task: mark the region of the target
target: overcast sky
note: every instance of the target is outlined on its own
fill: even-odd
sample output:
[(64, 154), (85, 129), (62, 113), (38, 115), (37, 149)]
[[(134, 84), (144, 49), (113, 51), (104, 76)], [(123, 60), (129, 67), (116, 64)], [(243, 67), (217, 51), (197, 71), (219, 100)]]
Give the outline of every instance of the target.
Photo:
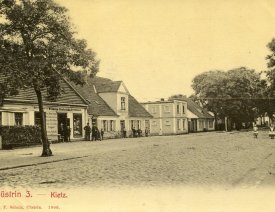
[(156, 100), (162, 97), (166, 98), (174, 94), (183, 94), (190, 95), (192, 91), (191, 85), (193, 77), (205, 71), (217, 69), (226, 70), (242, 66), (246, 66), (260, 71), (266, 69), (266, 62), (265, 57), (268, 53), (266, 46), (275, 35), (275, 0), (269, 0), (229, 0), (135, 0), (56, 0), (62, 5), (69, 9), (69, 14), (80, 36), (88, 41), (89, 47), (94, 50), (101, 61), (99, 76), (107, 77), (111, 79), (124, 81), (131, 94), (141, 101)]

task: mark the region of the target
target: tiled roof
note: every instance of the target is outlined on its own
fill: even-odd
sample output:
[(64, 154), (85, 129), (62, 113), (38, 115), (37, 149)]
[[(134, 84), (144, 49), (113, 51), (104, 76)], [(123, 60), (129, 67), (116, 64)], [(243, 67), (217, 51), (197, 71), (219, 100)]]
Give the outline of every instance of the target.
[(117, 115), (108, 105), (95, 91), (93, 81), (94, 83), (94, 79), (89, 79), (88, 78), (87, 83), (82, 86), (78, 85), (74, 85), (75, 89), (87, 100), (89, 104), (88, 109), (88, 114), (95, 116), (117, 116)]
[(148, 113), (146, 109), (132, 96), (130, 94), (128, 98), (129, 102), (129, 116), (132, 117), (142, 117), (146, 118), (147, 117), (149, 118), (154, 117), (149, 113)]
[[(89, 78), (88, 76), (86, 84), (83, 86), (75, 86), (75, 87), (83, 97), (89, 101), (88, 113), (91, 115), (100, 116), (118, 116), (108, 105), (98, 94), (99, 93), (112, 92), (117, 92), (122, 82), (123, 81), (113, 81), (109, 79), (100, 77)], [(148, 118), (152, 117), (144, 108), (134, 97), (129, 94), (128, 98), (129, 100), (129, 116), (132, 117), (148, 117)]]
[[(73, 104), (87, 104), (83, 98), (71, 87), (70, 83), (63, 79), (63, 80), (60, 81), (61, 85), (61, 92), (60, 96), (58, 96), (56, 101), (52, 101), (52, 102), (57, 103), (62, 103), (75, 105)], [(19, 101), (26, 101), (26, 100), (30, 101), (37, 102), (37, 97), (35, 92), (34, 89), (30, 88), (25, 88), (27, 89), (20, 89), (18, 95), (6, 97), (6, 99), (9, 99)], [(46, 102), (50, 102), (46, 100), (47, 93), (46, 89), (43, 89), (42, 92), (43, 100)], [(2, 76), (0, 76), (0, 77), (3, 81), (4, 77)]]
[(187, 107), (189, 111), (190, 111), (199, 118), (214, 118), (213, 116), (209, 114), (206, 110), (201, 107), (196, 103), (189, 98), (186, 98), (187, 102)]
[(98, 93), (112, 92), (116, 92), (118, 91), (120, 86), (122, 82), (123, 81), (113, 81), (109, 79), (100, 77), (89, 78), (88, 76), (88, 82), (95, 85)]

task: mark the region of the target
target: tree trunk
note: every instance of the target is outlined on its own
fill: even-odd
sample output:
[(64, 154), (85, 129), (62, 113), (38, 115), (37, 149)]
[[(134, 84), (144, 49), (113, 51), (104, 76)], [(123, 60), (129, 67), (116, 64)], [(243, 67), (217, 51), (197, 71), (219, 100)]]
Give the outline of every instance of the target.
[(43, 101), (42, 94), (40, 89), (35, 89), (36, 94), (37, 96), (39, 108), (40, 119), (41, 133), (42, 144), (43, 146), (42, 155), (40, 156), (45, 157), (52, 156), (52, 152), (50, 148), (50, 144), (47, 137), (46, 124), (45, 113), (44, 115)]

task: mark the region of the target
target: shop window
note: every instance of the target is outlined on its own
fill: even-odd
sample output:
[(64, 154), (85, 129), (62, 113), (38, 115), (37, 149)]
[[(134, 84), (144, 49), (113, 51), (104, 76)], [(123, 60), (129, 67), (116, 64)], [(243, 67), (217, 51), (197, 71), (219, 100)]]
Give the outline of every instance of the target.
[(82, 137), (82, 114), (73, 114), (73, 133), (74, 137)]
[(126, 110), (126, 106), (125, 97), (121, 97), (121, 110)]
[(23, 124), (23, 113), (16, 113), (14, 114), (15, 116), (15, 125), (18, 126), (22, 126)]

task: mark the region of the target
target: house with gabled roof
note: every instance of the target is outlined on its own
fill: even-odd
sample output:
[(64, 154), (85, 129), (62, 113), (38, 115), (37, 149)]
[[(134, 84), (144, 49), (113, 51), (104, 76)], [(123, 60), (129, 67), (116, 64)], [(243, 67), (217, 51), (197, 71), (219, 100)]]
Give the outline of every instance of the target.
[(210, 114), (207, 110), (204, 109), (196, 103), (189, 98), (186, 98), (187, 104), (187, 110), (188, 124), (189, 132), (196, 132), (207, 131), (211, 131), (215, 130), (215, 121), (214, 116)]
[[(47, 92), (44, 88), (42, 92), (44, 106), (44, 110), (46, 118), (46, 127), (49, 139), (54, 140), (63, 139), (69, 135), (71, 139), (83, 139), (84, 135), (83, 128), (88, 119), (87, 114), (87, 110), (88, 106), (86, 101), (72, 86), (67, 80), (61, 78), (61, 93), (55, 101), (46, 100)], [(40, 125), (39, 119), (40, 120), (38, 104), (36, 95), (33, 89), (29, 88), (24, 89), (20, 89), (18, 94), (14, 96), (8, 96), (3, 100), (3, 104), (0, 108), (0, 125), (7, 126)], [(5, 80), (4, 76), (0, 76), (0, 80)]]
[(88, 103), (88, 108), (89, 122), (97, 126), (99, 130), (104, 129), (104, 136), (109, 138), (122, 136), (122, 133), (125, 129), (127, 133), (127, 136), (132, 136), (132, 128), (141, 129), (144, 134), (146, 126), (148, 129), (150, 126), (150, 120), (152, 117), (139, 103), (130, 93), (125, 85), (123, 81), (113, 81), (109, 79), (100, 77), (96, 77), (92, 78), (88, 77), (86, 79), (86, 84), (82, 86), (78, 85), (74, 85), (75, 89), (85, 98)]

